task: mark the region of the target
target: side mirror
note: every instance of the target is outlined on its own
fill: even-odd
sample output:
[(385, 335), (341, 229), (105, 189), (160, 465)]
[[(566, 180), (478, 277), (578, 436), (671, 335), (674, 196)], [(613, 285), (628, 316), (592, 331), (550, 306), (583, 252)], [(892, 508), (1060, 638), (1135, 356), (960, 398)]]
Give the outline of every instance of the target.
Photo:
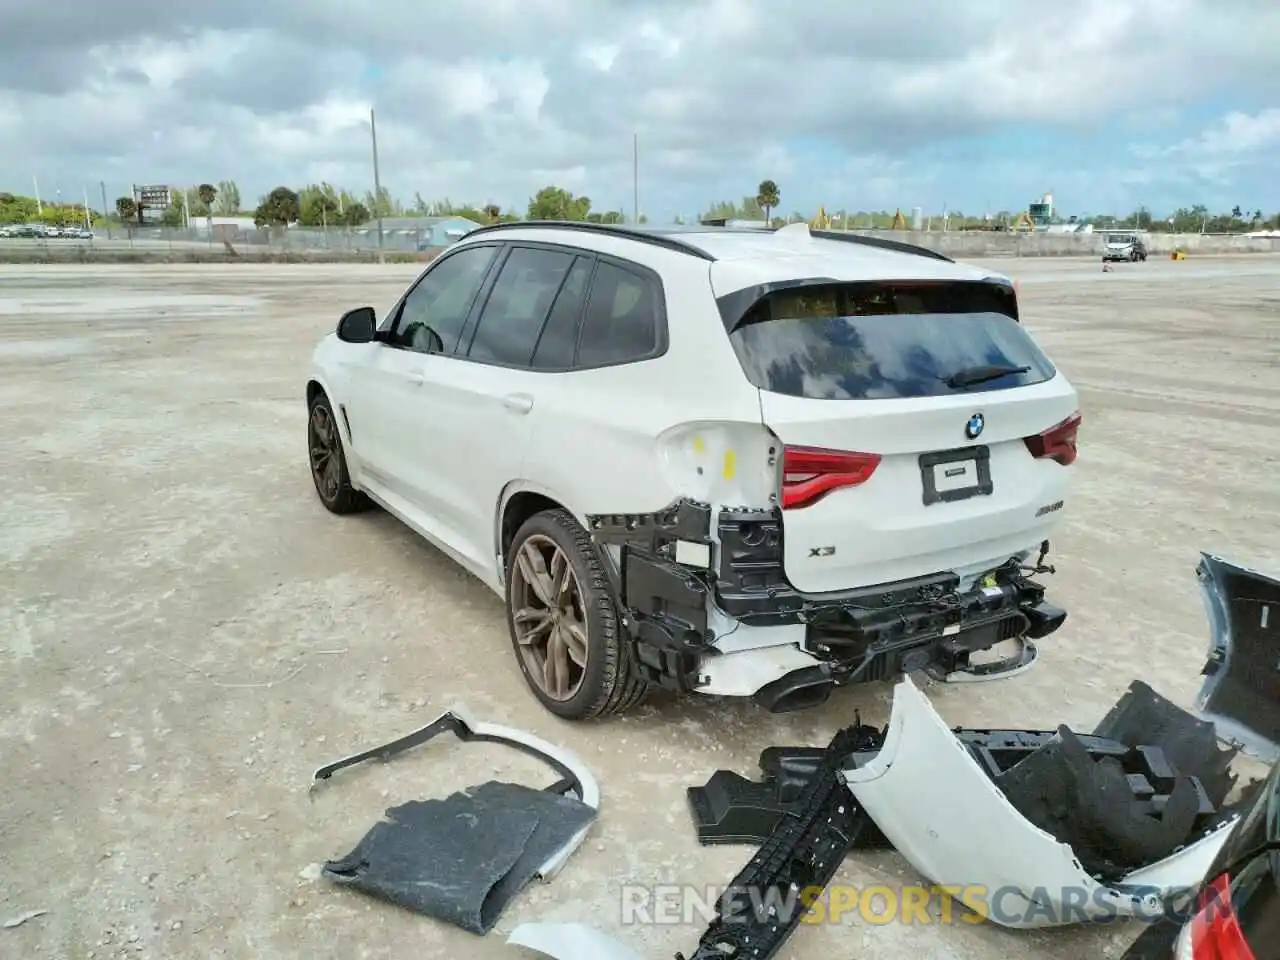
[(376, 313), (373, 307), (363, 306), (349, 311), (342, 316), (337, 327), (337, 336), (341, 341), (349, 343), (369, 343), (375, 339), (376, 327)]

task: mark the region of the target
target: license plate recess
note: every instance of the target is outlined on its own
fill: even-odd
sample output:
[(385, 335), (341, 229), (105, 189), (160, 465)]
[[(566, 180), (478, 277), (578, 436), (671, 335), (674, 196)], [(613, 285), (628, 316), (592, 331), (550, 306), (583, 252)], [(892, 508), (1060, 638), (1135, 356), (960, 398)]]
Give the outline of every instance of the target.
[(919, 457), (924, 505), (959, 501), (974, 497), (992, 495), (993, 485), (990, 468), (990, 449), (985, 444), (969, 447), (923, 454)]

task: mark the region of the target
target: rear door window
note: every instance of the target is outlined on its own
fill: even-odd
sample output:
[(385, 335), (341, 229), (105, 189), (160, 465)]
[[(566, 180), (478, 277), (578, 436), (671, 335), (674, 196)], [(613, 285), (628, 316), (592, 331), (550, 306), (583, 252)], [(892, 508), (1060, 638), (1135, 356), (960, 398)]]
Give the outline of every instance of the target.
[(662, 292), (657, 283), (649, 277), (601, 259), (597, 267), (590, 291), (578, 344), (576, 363), (578, 367), (593, 367), (639, 360), (654, 356), (658, 350), (662, 312)]
[(573, 365), (580, 320), (583, 312), (587, 287), (595, 262), (592, 257), (580, 256), (576, 260), (560, 290), (544, 325), (533, 356), (533, 368), (541, 370), (569, 370)]
[(734, 325), (729, 337), (748, 380), (761, 389), (790, 396), (833, 400), (914, 398), (1013, 388), (1043, 382), (1053, 377), (1057, 371), (1016, 319), (1016, 301), (1009, 287), (988, 282), (933, 282), (929, 283), (839, 283), (802, 286), (765, 293)]
[(509, 254), (485, 303), (468, 351), (468, 358), (484, 362), (526, 367), (530, 364), (544, 324), (566, 277), (574, 263), (575, 256), (571, 253), (538, 248), (516, 247)]

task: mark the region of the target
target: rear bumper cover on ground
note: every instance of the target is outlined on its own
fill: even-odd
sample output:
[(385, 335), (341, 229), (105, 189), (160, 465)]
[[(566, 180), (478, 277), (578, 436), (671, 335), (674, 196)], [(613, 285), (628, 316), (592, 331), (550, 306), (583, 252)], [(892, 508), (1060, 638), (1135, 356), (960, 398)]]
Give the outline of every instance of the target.
[(1280, 581), (1205, 552), (1196, 570), (1211, 631), (1210, 652), (1202, 673), (1206, 678), (1194, 706), (1199, 714), (1214, 723), (1221, 735), (1257, 758), (1269, 763), (1280, 762)]
[(1129, 874), (1113, 885), (1101, 884), (1085, 870), (1073, 848), (1032, 824), (1020, 813), (913, 684), (906, 679), (895, 688), (892, 713), (884, 745), (872, 761), (841, 773), (848, 787), (891, 844), (927, 879), (944, 887), (985, 890), (989, 897), (998, 892), (1002, 902), (990, 905), (990, 919), (1004, 926), (1019, 928), (1063, 925), (1101, 918), (1162, 916), (1166, 897), (1197, 885), (1234, 824), (1232, 820), (1171, 856)]

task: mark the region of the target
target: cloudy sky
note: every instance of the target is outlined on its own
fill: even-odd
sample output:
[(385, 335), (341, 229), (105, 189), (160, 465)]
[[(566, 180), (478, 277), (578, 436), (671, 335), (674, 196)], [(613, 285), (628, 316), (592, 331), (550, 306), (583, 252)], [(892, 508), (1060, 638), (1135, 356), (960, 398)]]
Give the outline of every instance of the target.
[(1063, 212), (1092, 213), (1194, 205), (1280, 212), (1280, 0), (894, 0), (887, 2), (708, 0), (221, 0), (201, 4), (154, 0), (0, 0), (0, 189), (30, 194), (34, 174), (45, 197), (76, 198), (105, 180), (110, 201), (137, 182), (185, 184), (234, 178), (247, 204), (279, 183), (296, 187), (322, 179), (361, 193), (372, 185), (367, 110), (376, 105), (383, 182), (399, 197), (499, 203), (522, 211), (534, 190), (550, 183), (590, 196), (596, 209), (632, 207), (632, 134), (640, 138), (640, 208), (657, 221), (746, 195), (766, 176), (780, 184), (783, 210), (947, 208), (972, 213), (1020, 208), (1050, 188)]

